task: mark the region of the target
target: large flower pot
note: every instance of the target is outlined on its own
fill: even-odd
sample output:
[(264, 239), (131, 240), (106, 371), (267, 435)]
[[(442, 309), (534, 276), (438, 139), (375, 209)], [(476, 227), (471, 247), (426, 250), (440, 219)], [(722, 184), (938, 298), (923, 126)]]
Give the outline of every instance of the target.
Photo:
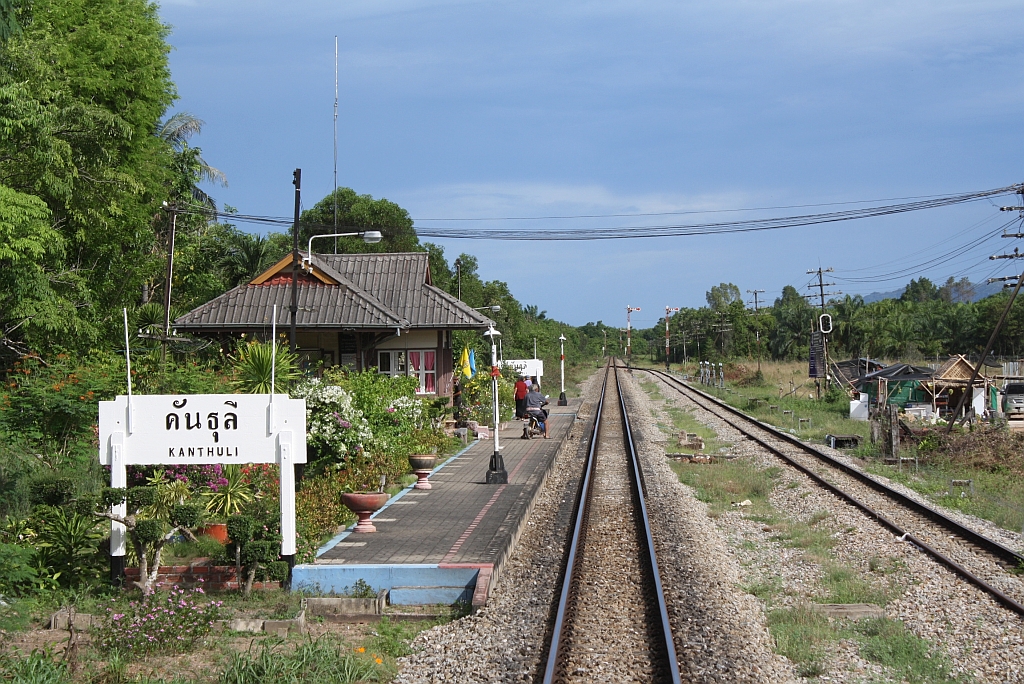
[(413, 488), (428, 490), (432, 488), (430, 483), (428, 477), (431, 472), (436, 465), (437, 460), (437, 456), (433, 454), (412, 454), (408, 458), (411, 467), (418, 479)]
[(213, 538), (222, 544), (227, 544), (229, 540), (226, 523), (209, 523), (200, 528), (199, 528), (197, 536), (207, 535)]
[(385, 492), (349, 492), (342, 494), (342, 503), (357, 515), (358, 521), (353, 533), (369, 533), (376, 532), (376, 528), (370, 521), (370, 516), (384, 505), (390, 496)]

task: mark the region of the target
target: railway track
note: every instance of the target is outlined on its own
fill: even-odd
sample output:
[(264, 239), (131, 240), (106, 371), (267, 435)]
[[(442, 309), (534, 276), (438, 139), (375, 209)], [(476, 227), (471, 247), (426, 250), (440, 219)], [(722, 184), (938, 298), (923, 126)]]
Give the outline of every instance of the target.
[(618, 371), (613, 362), (607, 367), (576, 505), (570, 541), (566, 554), (564, 575), (549, 635), (543, 682), (584, 682), (620, 680), (627, 676), (630, 681), (680, 682), (680, 675), (645, 502), (643, 478), (623, 398), (618, 385)]
[(763, 423), (662, 371), (646, 370), (665, 384), (722, 420), (790, 465), (798, 469), (818, 484), (862, 511), (905, 541), (911, 543), (960, 576), (989, 594), (1005, 607), (1024, 617), (1024, 585), (1007, 571), (1024, 567), (1024, 557), (1013, 550), (969, 528), (861, 471), (830, 456), (788, 434)]

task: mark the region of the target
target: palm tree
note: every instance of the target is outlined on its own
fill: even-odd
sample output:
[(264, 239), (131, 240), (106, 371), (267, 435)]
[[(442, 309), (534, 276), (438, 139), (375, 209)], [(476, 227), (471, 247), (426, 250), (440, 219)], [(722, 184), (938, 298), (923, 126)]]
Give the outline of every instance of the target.
[(229, 273), (230, 282), (233, 287), (250, 280), (265, 270), (273, 259), (268, 240), (262, 236), (245, 233), (238, 233), (232, 243), (234, 243), (224, 257), (223, 262)]
[(199, 182), (209, 182), (227, 187), (227, 180), (225, 174), (207, 163), (201, 156), (201, 149), (188, 146), (188, 141), (192, 135), (199, 134), (204, 123), (202, 120), (187, 112), (178, 112), (159, 124), (155, 135), (173, 148), (177, 166), (181, 168), (185, 175), (191, 177), (187, 191), (195, 202), (216, 212), (216, 201), (198, 186)]

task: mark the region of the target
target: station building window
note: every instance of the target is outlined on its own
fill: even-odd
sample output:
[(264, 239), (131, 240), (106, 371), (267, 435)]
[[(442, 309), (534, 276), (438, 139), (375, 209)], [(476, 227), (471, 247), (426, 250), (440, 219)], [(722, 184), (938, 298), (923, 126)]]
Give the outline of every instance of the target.
[(436, 394), (436, 350), (397, 350), (395, 351), (378, 351), (378, 372), (394, 377), (404, 375), (409, 375), (417, 378), (419, 382), (418, 393)]

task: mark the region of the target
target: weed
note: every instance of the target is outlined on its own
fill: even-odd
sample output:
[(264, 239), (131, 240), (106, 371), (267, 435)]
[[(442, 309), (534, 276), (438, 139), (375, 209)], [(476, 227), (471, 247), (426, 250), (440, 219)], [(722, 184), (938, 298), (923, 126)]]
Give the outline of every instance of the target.
[(887, 591), (878, 589), (849, 567), (836, 564), (829, 564), (824, 567), (824, 576), (822, 583), (827, 592), (824, 602), (829, 603), (844, 604), (865, 603), (883, 606), (888, 602), (890, 597)]
[(819, 523), (832, 517), (832, 513), (825, 511), (817, 511), (808, 519), (808, 524), (815, 525)]
[(796, 664), (798, 675), (805, 677), (817, 677), (825, 672), (823, 648), (825, 643), (837, 640), (840, 635), (824, 616), (805, 606), (798, 606), (791, 608), (772, 610), (768, 615), (769, 629), (776, 642), (776, 651), (787, 657)]
[(920, 683), (962, 681), (962, 678), (954, 678), (946, 656), (940, 652), (936, 653), (927, 640), (921, 638), (910, 632), (902, 622), (884, 618), (878, 618), (861, 621), (854, 628), (860, 639), (860, 653), (864, 657), (894, 670), (904, 682)]
[(796, 489), (800, 487), (800, 482), (794, 480), (789, 482), (788, 482), (786, 486), (787, 489)]
[(65, 665), (55, 660), (53, 654), (47, 651), (33, 650), (29, 656), (24, 658), (8, 653), (0, 654), (0, 680), (14, 682), (21, 684), (63, 684), (70, 681), (69, 674)]
[(750, 499), (755, 505), (765, 506), (779, 473), (777, 469), (759, 469), (746, 459), (737, 459), (729, 461), (702, 465), (674, 463), (673, 467), (680, 476), (680, 480), (696, 490), (698, 499), (711, 505), (713, 510), (721, 511), (728, 508), (734, 502)]
[(376, 651), (396, 658), (407, 655), (411, 652), (409, 644), (415, 636), (416, 630), (404, 623), (392, 623), (387, 617), (383, 617), (378, 624), (370, 643), (371, 647)]
[(834, 545), (835, 541), (829, 531), (817, 528), (810, 524), (800, 521), (787, 521), (778, 526), (778, 533), (771, 538), (781, 542), (788, 547), (804, 549), (811, 555), (818, 558), (826, 558)]
[(322, 638), (304, 641), (291, 652), (281, 648), (282, 642), (276, 639), (264, 639), (257, 646), (255, 639), (248, 652), (232, 654), (220, 678), (220, 684), (262, 684), (266, 682), (288, 682), (292, 684), (347, 684), (361, 681), (381, 679), (381, 669), (382, 659), (363, 656), (365, 649), (356, 649), (357, 653), (350, 652), (347, 646)]
[(766, 602), (770, 601), (773, 596), (781, 590), (781, 580), (777, 576), (766, 580), (759, 581), (748, 585), (743, 585), (742, 589), (747, 592)]

